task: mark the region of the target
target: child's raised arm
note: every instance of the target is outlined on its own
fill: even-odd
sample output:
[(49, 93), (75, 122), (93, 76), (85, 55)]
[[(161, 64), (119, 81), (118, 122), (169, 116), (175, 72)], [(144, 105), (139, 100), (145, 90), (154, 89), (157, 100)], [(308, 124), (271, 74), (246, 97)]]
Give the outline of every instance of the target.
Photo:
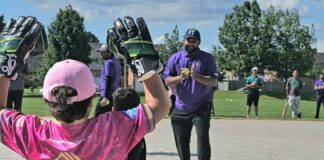
[(5, 108), (5, 107), (7, 104), (7, 98), (9, 85), (10, 81), (9, 79), (4, 77), (0, 77), (0, 111)]
[(156, 74), (151, 77), (150, 78), (143, 81), (144, 87), (145, 96), (146, 100), (146, 104), (152, 108), (155, 119), (155, 122), (158, 123), (166, 114), (169, 110), (169, 106), (171, 105), (166, 91), (164, 87), (161, 79), (159, 75), (157, 74)]

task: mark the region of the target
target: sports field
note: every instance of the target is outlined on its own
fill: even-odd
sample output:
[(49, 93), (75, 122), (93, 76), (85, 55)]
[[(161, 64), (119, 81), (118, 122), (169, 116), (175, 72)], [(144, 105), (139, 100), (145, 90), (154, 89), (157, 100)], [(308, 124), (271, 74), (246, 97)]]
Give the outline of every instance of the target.
[[(216, 118), (245, 118), (246, 110), (245, 104), (246, 100), (246, 96), (243, 92), (235, 91), (215, 91), (214, 101)], [(263, 94), (260, 98), (259, 106), (260, 110), (260, 114), (259, 118), (264, 119), (280, 119), (283, 107), (286, 101), (284, 94)], [(41, 116), (50, 116), (50, 114), (37, 89), (33, 92), (26, 88), (23, 101), (23, 113), (30, 114), (35, 114)], [(302, 100), (300, 104), (300, 111), (303, 113), (302, 118), (305, 119), (313, 119), (315, 112), (315, 100), (314, 102), (315, 94), (309, 94), (307, 95), (302, 95)], [(290, 119), (291, 111), (288, 107), (286, 119)], [(320, 115), (320, 119), (324, 119), (324, 110), (322, 107)], [(93, 105), (95, 105), (99, 97), (96, 97)], [(254, 115), (254, 110), (252, 110), (251, 114), (253, 119)], [(143, 103), (144, 101), (144, 97), (141, 97)]]

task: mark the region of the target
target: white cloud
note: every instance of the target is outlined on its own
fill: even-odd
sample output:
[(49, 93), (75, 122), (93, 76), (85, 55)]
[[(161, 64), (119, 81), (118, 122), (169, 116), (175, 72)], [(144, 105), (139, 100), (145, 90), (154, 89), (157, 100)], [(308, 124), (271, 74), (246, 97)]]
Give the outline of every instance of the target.
[(297, 8), (298, 4), (299, 4), (299, 0), (283, 0), (285, 1), (279, 0), (260, 0), (258, 1), (260, 5), (260, 6), (262, 9), (266, 9), (271, 5), (273, 5), (275, 7), (281, 7), (283, 9), (288, 9)]
[(199, 46), (200, 49), (207, 52), (211, 52), (212, 49), (210, 47), (202, 46), (203, 45)]
[(47, 11), (58, 11), (58, 9), (68, 5), (70, 3), (66, 3), (65, 5), (65, 0), (59, 0), (55, 1), (51, 0), (49, 1), (33, 0), (24, 0), (27, 2), (31, 4), (33, 4), (39, 8), (40, 10)]
[(316, 47), (318, 52), (324, 53), (324, 40), (319, 40), (317, 43)]
[(304, 17), (308, 16), (306, 17), (310, 16), (309, 8), (305, 5), (300, 5), (298, 9), (297, 7), (299, 14), (302, 16), (306, 16)]
[(158, 37), (154, 39), (153, 40), (153, 44), (163, 44), (165, 41), (165, 39), (164, 35), (162, 35)]
[(285, 9), (289, 9), (289, 10), (293, 9), (297, 9), (300, 15), (303, 16), (307, 16), (309, 15), (309, 11), (308, 7), (304, 4), (301, 3), (300, 0), (260, 0), (258, 1), (262, 10), (266, 10), (271, 5), (277, 8)]
[(24, 0), (35, 5), (40, 9), (46, 11), (50, 10), (53, 11), (57, 11), (61, 7), (71, 4), (87, 21), (106, 20), (111, 21), (118, 17), (123, 17), (127, 15), (130, 15), (134, 17), (143, 16), (150, 21), (156, 23), (162, 23), (173, 22), (198, 25), (203, 26), (209, 25), (218, 21), (228, 12), (232, 9), (235, 4), (234, 1), (220, 0), (216, 2), (213, 0), (206, 0), (203, 2), (195, 0), (166, 0), (162, 1), (158, 0), (143, 1), (139, 0), (120, 0), (116, 1), (108, 0), (94, 0), (90, 1), (82, 0), (49, 0), (45, 1), (41, 0)]

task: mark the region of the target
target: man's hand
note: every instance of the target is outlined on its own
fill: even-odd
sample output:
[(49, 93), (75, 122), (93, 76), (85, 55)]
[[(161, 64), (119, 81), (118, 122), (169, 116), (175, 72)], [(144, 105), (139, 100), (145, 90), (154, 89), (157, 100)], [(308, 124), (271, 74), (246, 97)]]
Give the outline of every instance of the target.
[(140, 82), (150, 77), (155, 73), (163, 70), (163, 66), (160, 60), (157, 52), (154, 47), (149, 31), (145, 22), (142, 17), (137, 18), (135, 23), (132, 17), (126, 16), (124, 19), (124, 23), (119, 17), (114, 23), (114, 27), (108, 29), (107, 34), (107, 44), (112, 51), (115, 51), (123, 55), (126, 59), (128, 64)]
[(103, 107), (107, 106), (110, 102), (109, 102), (108, 98), (105, 97), (104, 96), (100, 102), (100, 106)]
[(180, 76), (182, 81), (183, 79), (184, 81), (184, 79), (189, 77), (189, 74), (190, 72), (188, 68), (182, 68), (181, 71)]
[(18, 75), (30, 54), (32, 54), (36, 52), (43, 51), (47, 49), (47, 40), (45, 32), (44, 27), (35, 17), (27, 16), (29, 17), (20, 16), (17, 20), (11, 19), (5, 26), (0, 34), (0, 77), (5, 77), (10, 78), (14, 80), (18, 77)]
[(197, 73), (195, 64), (194, 63), (191, 67), (190, 74), (191, 78), (195, 80), (196, 80), (197, 76)]

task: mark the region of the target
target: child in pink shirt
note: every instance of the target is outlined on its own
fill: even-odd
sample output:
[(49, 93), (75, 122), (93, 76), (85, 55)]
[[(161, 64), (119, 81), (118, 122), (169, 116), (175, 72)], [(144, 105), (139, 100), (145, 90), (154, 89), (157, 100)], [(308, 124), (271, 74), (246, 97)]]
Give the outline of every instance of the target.
[(55, 120), (45, 120), (33, 115), (25, 115), (13, 110), (5, 109), (9, 79), (4, 77), (0, 77), (0, 141), (26, 159), (40, 160), (53, 159), (69, 159), (73, 160), (82, 159), (110, 159), (126, 160), (129, 152), (145, 135), (153, 130), (156, 124), (161, 120), (168, 110), (169, 103), (168, 98), (160, 78), (157, 73), (148, 79), (143, 81), (146, 100), (147, 104), (141, 104), (134, 108), (129, 110), (105, 113), (95, 118), (88, 118), (92, 107), (92, 103), (95, 93), (95, 84), (93, 75), (87, 66), (80, 62), (68, 59), (57, 63), (48, 71), (44, 80), (43, 92), (43, 96)]

